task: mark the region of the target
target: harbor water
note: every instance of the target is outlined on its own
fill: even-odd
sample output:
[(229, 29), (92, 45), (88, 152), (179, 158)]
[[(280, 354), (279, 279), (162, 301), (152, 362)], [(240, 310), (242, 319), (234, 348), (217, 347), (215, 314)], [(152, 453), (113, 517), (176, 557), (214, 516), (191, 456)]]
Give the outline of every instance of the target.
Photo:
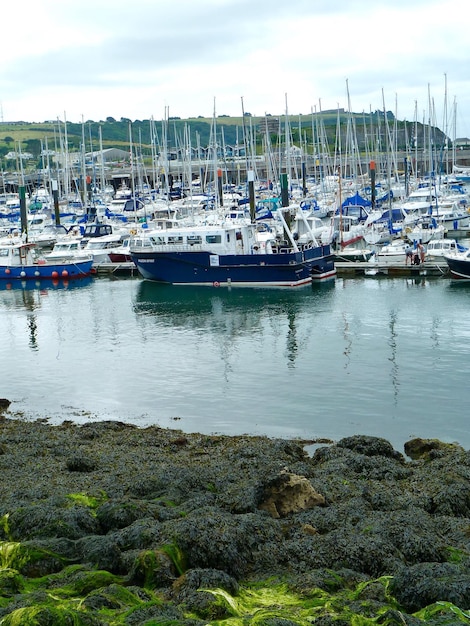
[(387, 438), (399, 450), (412, 437), (436, 438), (470, 447), (467, 410), (470, 405), (468, 370), (470, 359), (470, 282), (420, 276), (415, 278), (344, 278), (297, 289), (233, 289), (165, 286), (135, 278), (94, 278), (56, 285), (0, 285), (0, 316), (2, 377), (0, 395), (11, 400), (9, 416), (47, 420), (54, 425), (68, 419), (78, 423), (100, 420), (120, 420), (143, 427), (153, 424), (189, 432), (266, 435), (271, 437), (337, 440), (357, 433)]

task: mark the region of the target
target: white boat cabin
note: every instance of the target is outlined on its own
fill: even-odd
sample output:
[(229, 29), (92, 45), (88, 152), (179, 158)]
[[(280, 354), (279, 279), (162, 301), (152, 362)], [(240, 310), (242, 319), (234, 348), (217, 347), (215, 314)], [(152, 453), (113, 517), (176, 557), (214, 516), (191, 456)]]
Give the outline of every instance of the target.
[(69, 239), (59, 240), (55, 243), (52, 251), (48, 256), (52, 258), (57, 257), (62, 257), (71, 253), (75, 253), (78, 251), (82, 250), (82, 241), (79, 237), (75, 239), (71, 238)]
[(426, 256), (428, 260), (439, 260), (444, 259), (445, 255), (458, 253), (463, 251), (464, 247), (459, 245), (455, 239), (448, 239), (444, 238), (437, 240), (433, 240), (428, 243), (426, 249)]
[[(256, 242), (254, 226), (250, 225), (216, 226), (197, 226), (165, 230), (157, 230), (151, 231), (146, 235), (144, 247), (149, 247), (153, 250), (165, 252), (172, 251), (207, 251), (217, 254), (251, 254), (256, 251)], [(136, 249), (135, 240), (132, 244), (132, 248)]]

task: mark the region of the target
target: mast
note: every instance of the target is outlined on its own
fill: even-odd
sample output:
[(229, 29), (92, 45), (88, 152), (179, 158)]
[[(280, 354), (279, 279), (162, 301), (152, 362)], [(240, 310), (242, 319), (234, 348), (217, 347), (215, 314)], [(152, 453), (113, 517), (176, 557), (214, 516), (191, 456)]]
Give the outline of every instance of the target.
[(129, 134), (130, 156), (130, 168), (131, 186), (133, 205), (134, 215), (134, 219), (137, 223), (136, 206), (135, 183), (134, 176), (134, 158), (133, 149), (132, 130), (132, 126), (130, 121), (129, 123)]
[(99, 140), (100, 162), (100, 167), (101, 171), (100, 175), (101, 179), (101, 189), (103, 193), (104, 193), (106, 186), (105, 176), (104, 163), (103, 145), (102, 138), (102, 127), (100, 123), (99, 128)]
[(444, 100), (443, 123), (443, 131), (445, 136), (444, 139), (444, 156), (446, 160), (446, 169), (445, 171), (448, 175), (448, 167), (449, 163), (448, 156), (448, 129), (447, 106), (447, 76), (448, 75), (444, 74), (444, 79), (445, 83), (444, 90)]
[[(245, 121), (245, 115), (243, 97), (241, 97), (242, 119), (243, 138), (245, 155), (245, 170), (248, 174), (249, 171), (254, 171), (252, 159), (250, 164), (249, 161), (249, 154), (247, 136)], [(253, 156), (250, 154), (251, 158)]]
[(212, 137), (213, 179), (213, 187), (216, 210), (223, 206), (222, 179), (222, 172), (218, 166), (217, 144), (216, 127), (216, 113), (215, 98), (214, 96), (213, 113), (211, 132)]
[(81, 178), (82, 182), (81, 187), (81, 195), (83, 206), (88, 214), (87, 206), (86, 187), (86, 174), (85, 151), (85, 127), (84, 118), (82, 114), (82, 124), (81, 129), (82, 133), (81, 138), (82, 138), (81, 147), (81, 167), (82, 171)]
[(70, 170), (69, 157), (68, 146), (67, 125), (66, 114), (64, 111), (64, 156), (65, 160), (64, 167), (64, 185), (66, 196), (68, 196), (70, 189)]
[[(343, 223), (342, 216), (342, 154), (341, 131), (340, 115), (339, 102), (337, 108), (337, 118), (336, 135), (335, 158), (336, 160), (336, 154), (338, 154), (338, 163), (337, 167), (338, 177), (338, 185), (339, 217), (339, 226), (340, 242), (340, 246), (342, 246), (342, 227)], [(332, 222), (332, 229), (334, 234), (335, 217), (333, 213)]]
[[(290, 129), (288, 116), (287, 93), (285, 95), (285, 140), (286, 162), (287, 188), (287, 195), (290, 187), (291, 173), (291, 156), (290, 133)], [(288, 206), (288, 198), (287, 200), (287, 204), (283, 204), (283, 206)]]

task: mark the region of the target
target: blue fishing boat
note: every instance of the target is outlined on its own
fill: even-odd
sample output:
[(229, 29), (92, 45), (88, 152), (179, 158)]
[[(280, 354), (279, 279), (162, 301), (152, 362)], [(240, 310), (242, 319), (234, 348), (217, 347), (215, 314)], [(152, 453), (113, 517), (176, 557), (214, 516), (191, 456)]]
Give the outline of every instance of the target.
[(74, 259), (59, 261), (51, 261), (35, 254), (36, 244), (32, 243), (23, 243), (12, 239), (12, 243), (7, 242), (0, 244), (0, 279), (9, 280), (26, 280), (30, 279), (39, 280), (45, 279), (51, 280), (80, 278), (91, 275), (93, 259), (90, 255)]
[(292, 287), (309, 284), (314, 280), (332, 279), (336, 273), (334, 258), (329, 245), (319, 244), (313, 233), (307, 238), (297, 241), (289, 227), (282, 210), (278, 210), (276, 223), (267, 228), (260, 228), (259, 224), (246, 221), (222, 221), (218, 224), (195, 224), (168, 229), (151, 231), (142, 238), (133, 242), (130, 248), (130, 255), (141, 275), (145, 278), (163, 283), (186, 285)]

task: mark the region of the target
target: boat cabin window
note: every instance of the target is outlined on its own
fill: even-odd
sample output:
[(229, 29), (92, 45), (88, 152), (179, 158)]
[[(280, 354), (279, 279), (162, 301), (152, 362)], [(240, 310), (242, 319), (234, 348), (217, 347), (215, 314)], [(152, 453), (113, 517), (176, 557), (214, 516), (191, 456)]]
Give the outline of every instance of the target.
[(150, 237), (151, 242), (155, 245), (161, 245), (165, 244), (165, 238), (162, 236), (154, 236)]
[(183, 242), (183, 237), (181, 236), (168, 236), (168, 244), (182, 244)]
[(221, 235), (219, 234), (209, 234), (211, 235), (206, 235), (206, 243), (211, 244), (221, 243)]
[(100, 236), (112, 234), (112, 229), (111, 225), (107, 224), (94, 224), (90, 225), (87, 225), (85, 229), (85, 235), (90, 236)]
[(198, 235), (188, 235), (187, 238), (187, 243), (190, 245), (201, 245), (202, 243), (202, 237)]
[(149, 247), (151, 246), (151, 242), (156, 243), (155, 238), (143, 240), (139, 238), (135, 238), (128, 244), (135, 248)]
[(9, 252), (9, 250), (5, 248), (1, 249), (0, 250), (0, 256), (8, 256)]
[(173, 227), (172, 221), (164, 219), (166, 220), (159, 220), (155, 222), (155, 228), (160, 229), (169, 229)]

